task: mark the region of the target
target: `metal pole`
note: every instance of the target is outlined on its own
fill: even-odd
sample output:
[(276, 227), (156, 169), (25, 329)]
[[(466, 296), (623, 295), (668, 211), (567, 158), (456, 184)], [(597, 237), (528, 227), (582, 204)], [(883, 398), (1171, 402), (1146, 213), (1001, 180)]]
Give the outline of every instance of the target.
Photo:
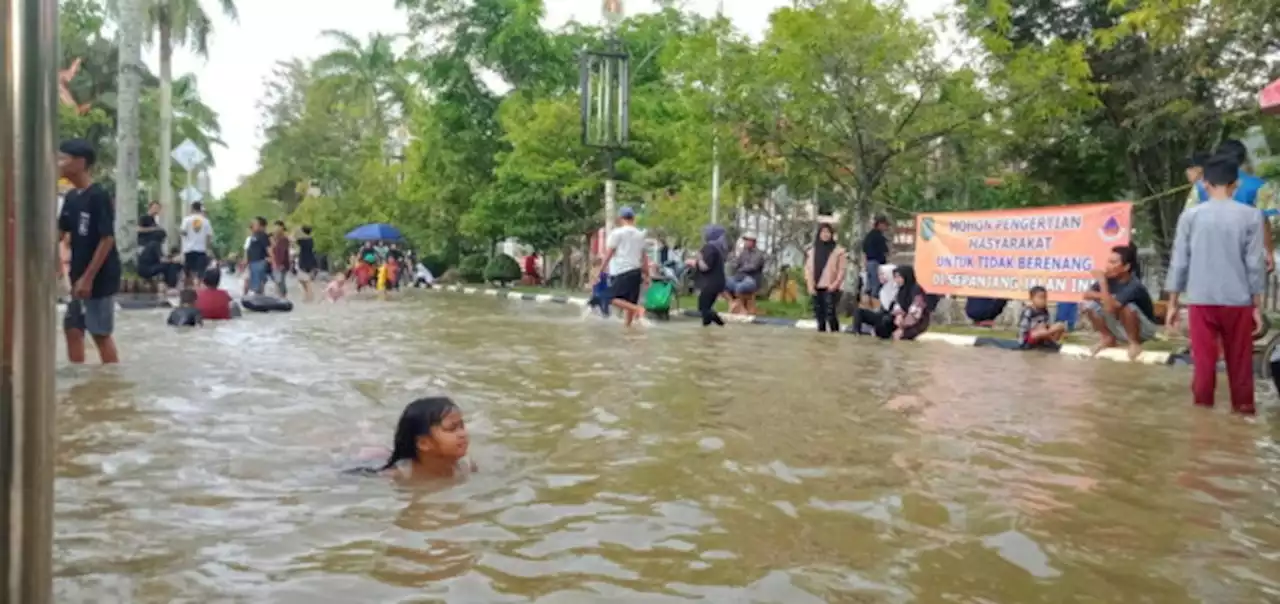
[(713, 150), (712, 193), (711, 198), (711, 224), (718, 224), (718, 217), (720, 201), (720, 165), (718, 157), (718, 137)]
[(616, 203), (615, 161), (613, 149), (606, 150), (607, 174), (607, 178), (605, 184), (605, 223), (604, 227), (606, 240), (614, 227), (614, 220), (617, 214)]
[(4, 0), (0, 22), (3, 28), (0, 59), (5, 74), (0, 101), (0, 192), (4, 222), (0, 232), (0, 397), (0, 521), (3, 525), (0, 548), (0, 601), (28, 604), (46, 604), (51, 601), (52, 571), (53, 456), (56, 434), (54, 429), (55, 279), (57, 269), (54, 208), (56, 203), (55, 137), (57, 92), (57, 0)]

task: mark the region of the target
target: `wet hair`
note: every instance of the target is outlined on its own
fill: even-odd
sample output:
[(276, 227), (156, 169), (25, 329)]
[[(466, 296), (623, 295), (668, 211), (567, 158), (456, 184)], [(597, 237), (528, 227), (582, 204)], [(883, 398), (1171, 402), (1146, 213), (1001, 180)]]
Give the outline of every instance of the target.
[(1213, 154), (1218, 155), (1224, 155), (1233, 158), (1238, 165), (1243, 165), (1247, 163), (1248, 155), (1247, 147), (1240, 141), (1236, 139), (1228, 139), (1221, 142)]
[(1040, 294), (1047, 294), (1046, 288), (1042, 286), (1032, 286), (1029, 291), (1029, 297), (1034, 297)]
[(1240, 163), (1232, 156), (1225, 154), (1217, 154), (1207, 162), (1204, 171), (1204, 179), (1211, 185), (1221, 187), (1230, 185), (1236, 182), (1238, 178)]
[(1141, 278), (1141, 269), (1138, 257), (1138, 249), (1133, 243), (1127, 245), (1117, 246), (1113, 247), (1111, 251), (1119, 257), (1122, 264), (1129, 266), (1130, 274), (1136, 278)]
[(301, 231), (305, 234), (310, 235), (312, 232), (312, 227), (308, 225), (304, 225), (301, 227)]
[(180, 292), (179, 298), (180, 304), (189, 306), (195, 304), (198, 297), (196, 291), (192, 289), (185, 289)]
[(202, 278), (203, 283), (210, 288), (218, 288), (221, 280), (221, 270), (211, 268), (211, 269), (206, 270)]
[(413, 401), (406, 406), (399, 419), (395, 433), (392, 453), (380, 471), (391, 469), (404, 460), (412, 460), (417, 458), (417, 438), (430, 435), (430, 429), (440, 425), (445, 417), (460, 408), (448, 397), (427, 397)]

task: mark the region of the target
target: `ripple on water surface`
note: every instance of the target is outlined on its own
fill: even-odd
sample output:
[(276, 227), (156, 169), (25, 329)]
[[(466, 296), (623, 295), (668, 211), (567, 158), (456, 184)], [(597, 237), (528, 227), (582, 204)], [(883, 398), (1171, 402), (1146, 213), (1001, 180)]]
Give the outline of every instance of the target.
[[(1174, 370), (927, 345), (893, 345), (786, 330), (739, 327), (705, 331), (682, 321), (624, 334), (616, 323), (580, 319), (576, 309), (443, 294), (409, 294), (389, 304), (357, 299), (346, 305), (301, 305), (293, 314), (261, 316), (180, 334), (163, 327), (163, 313), (125, 312), (118, 317), (122, 367), (60, 368), (56, 549), (58, 602), (784, 602), (1280, 602), (1280, 453), (1273, 425), (1193, 410), (1185, 403), (1187, 374)], [(443, 391), (464, 406), (480, 471), (460, 484), (411, 489), (337, 473), (361, 447), (388, 444), (399, 410), (414, 397)]]

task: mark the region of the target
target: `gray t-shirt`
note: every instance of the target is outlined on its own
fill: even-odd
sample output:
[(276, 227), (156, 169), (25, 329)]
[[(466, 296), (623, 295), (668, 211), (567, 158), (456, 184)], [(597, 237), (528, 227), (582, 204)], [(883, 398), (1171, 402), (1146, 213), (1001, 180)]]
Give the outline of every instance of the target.
[(1263, 214), (1258, 208), (1229, 200), (1215, 200), (1186, 209), (1179, 218), (1166, 285), (1168, 291), (1181, 294), (1181, 301), (1187, 304), (1222, 306), (1252, 306), (1252, 297), (1265, 292), (1265, 255)]
[(742, 274), (750, 277), (759, 284), (766, 262), (766, 258), (763, 252), (757, 248), (751, 248), (749, 249), (743, 249), (736, 257), (734, 263), (734, 270), (735, 274)]

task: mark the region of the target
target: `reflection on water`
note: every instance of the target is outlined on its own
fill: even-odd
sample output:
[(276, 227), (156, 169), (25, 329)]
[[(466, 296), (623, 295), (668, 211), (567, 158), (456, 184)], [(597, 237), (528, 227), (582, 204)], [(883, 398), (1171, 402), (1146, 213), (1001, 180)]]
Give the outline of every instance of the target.
[[(304, 306), (290, 315), (252, 316), (238, 322), (179, 334), (165, 327), (163, 312), (123, 312), (118, 318), (124, 366), (61, 369), (56, 542), (58, 602), (661, 602), (1280, 602), (1280, 452), (1272, 426), (1190, 408), (1184, 371), (925, 345), (896, 345), (768, 328), (704, 329), (678, 322), (624, 334), (616, 323), (580, 320), (576, 310), (438, 293), (396, 301)], [(455, 487), (415, 490), (336, 473), (364, 445), (389, 445), (395, 419), (409, 399), (443, 391), (466, 411), (479, 473)]]

